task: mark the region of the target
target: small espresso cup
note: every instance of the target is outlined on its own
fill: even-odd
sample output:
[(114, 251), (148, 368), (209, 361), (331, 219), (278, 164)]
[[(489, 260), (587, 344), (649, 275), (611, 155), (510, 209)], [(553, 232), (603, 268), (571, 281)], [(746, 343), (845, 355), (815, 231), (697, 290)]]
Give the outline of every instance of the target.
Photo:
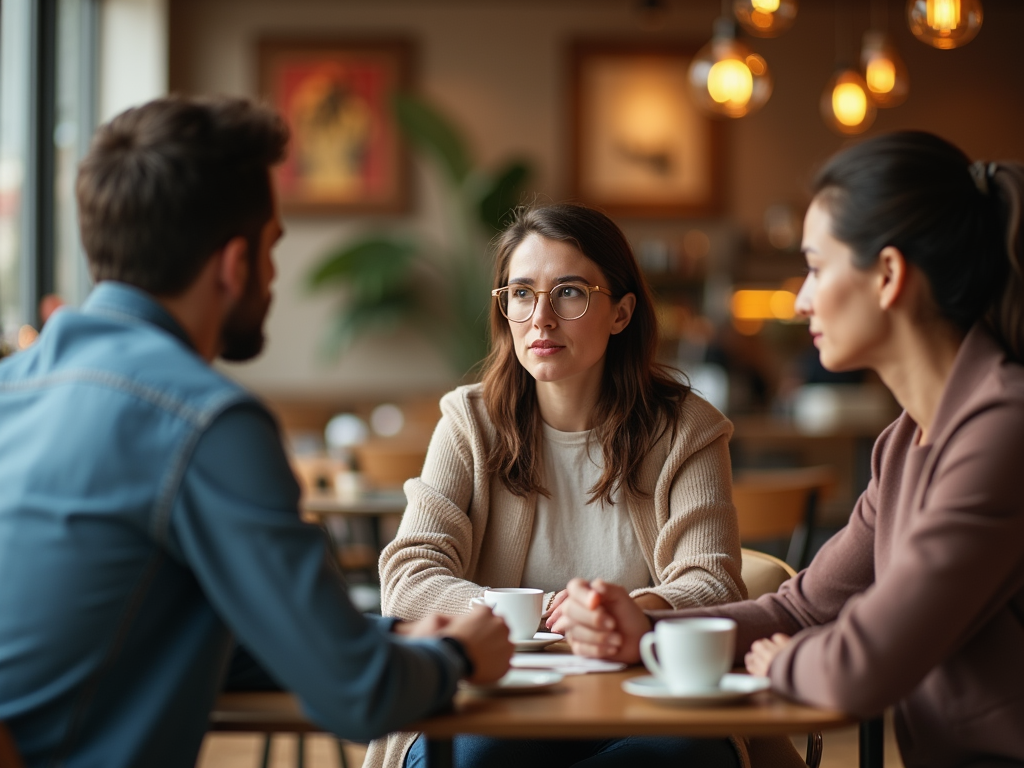
[(654, 675), (675, 695), (684, 695), (710, 691), (718, 688), (723, 677), (732, 666), (736, 637), (736, 623), (730, 618), (683, 618), (658, 621), (653, 632), (648, 632), (641, 638), (640, 653), (646, 667)]
[(540, 589), (526, 588), (496, 588), (485, 591), (484, 596), (471, 599), (470, 603), (474, 605), (480, 604), (490, 606), (494, 614), (502, 617), (509, 629), (509, 636), (512, 641), (532, 640), (540, 622), (544, 592)]

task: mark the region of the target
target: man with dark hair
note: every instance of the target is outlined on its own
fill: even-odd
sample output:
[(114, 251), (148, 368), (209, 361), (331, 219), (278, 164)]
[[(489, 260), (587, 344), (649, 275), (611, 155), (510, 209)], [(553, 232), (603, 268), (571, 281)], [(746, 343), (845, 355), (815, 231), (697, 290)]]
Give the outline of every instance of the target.
[(512, 648), (502, 621), (483, 608), (461, 617), (434, 616), (408, 625), (357, 613), (320, 531), (298, 520), (298, 488), (287, 464), (276, 423), (257, 399), (208, 365), (217, 357), (245, 360), (260, 352), (274, 273), (271, 251), (282, 230), (268, 169), (283, 158), (288, 132), (278, 115), (239, 99), (200, 101), (170, 98), (132, 109), (100, 128), (80, 169), (77, 188), (82, 237), (97, 286), (80, 311), (62, 309), (48, 322), (35, 345), (0, 364), (0, 721), (6, 722), (28, 766), (192, 766), (237, 638), (277, 683), (297, 693), (310, 716), (336, 734), (366, 741), (447, 705), (460, 677), (491, 682), (506, 671)]

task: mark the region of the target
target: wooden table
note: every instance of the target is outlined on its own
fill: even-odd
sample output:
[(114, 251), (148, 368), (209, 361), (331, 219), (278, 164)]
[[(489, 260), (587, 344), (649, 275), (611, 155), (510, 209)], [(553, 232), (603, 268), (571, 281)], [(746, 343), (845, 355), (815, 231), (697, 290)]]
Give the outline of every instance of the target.
[(789, 702), (769, 692), (754, 694), (744, 704), (719, 707), (681, 708), (664, 706), (626, 693), (621, 688), (622, 680), (647, 673), (641, 666), (619, 672), (568, 676), (558, 687), (537, 694), (488, 697), (461, 692), (455, 698), (454, 711), (413, 723), (408, 730), (426, 734), (429, 768), (448, 768), (452, 763), (452, 737), (463, 733), (500, 738), (573, 738), (588, 739), (632, 736), (687, 736), (702, 737), (795, 735), (847, 726), (857, 721), (844, 714)]
[[(558, 687), (537, 694), (487, 697), (463, 692), (456, 694), (453, 711), (410, 724), (408, 731), (425, 733), (430, 768), (446, 768), (452, 764), (452, 737), (463, 733), (503, 738), (593, 738), (622, 737), (631, 735), (721, 737), (734, 734), (749, 736), (795, 735), (844, 727), (858, 721), (841, 713), (789, 702), (768, 691), (754, 695), (744, 704), (721, 707), (689, 708), (666, 707), (623, 692), (621, 682), (630, 677), (647, 674), (641, 666), (618, 672), (568, 676)], [(282, 692), (221, 694), (211, 716), (211, 730), (308, 733), (323, 730), (307, 719), (293, 694)], [(861, 724), (861, 768), (882, 768), (880, 720)]]

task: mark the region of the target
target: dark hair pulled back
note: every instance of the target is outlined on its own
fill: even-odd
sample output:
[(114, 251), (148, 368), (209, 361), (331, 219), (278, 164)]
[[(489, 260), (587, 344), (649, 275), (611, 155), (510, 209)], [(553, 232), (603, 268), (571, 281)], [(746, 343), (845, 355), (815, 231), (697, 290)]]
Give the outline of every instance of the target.
[(832, 214), (832, 235), (852, 248), (856, 265), (864, 269), (873, 264), (884, 247), (893, 246), (925, 274), (941, 315), (964, 332), (982, 318), (1012, 358), (1024, 361), (1024, 246), (1020, 225), (1024, 192), (1024, 167), (1018, 163), (974, 163), (953, 144), (927, 132), (905, 131), (870, 138), (835, 155), (817, 175), (812, 190)]

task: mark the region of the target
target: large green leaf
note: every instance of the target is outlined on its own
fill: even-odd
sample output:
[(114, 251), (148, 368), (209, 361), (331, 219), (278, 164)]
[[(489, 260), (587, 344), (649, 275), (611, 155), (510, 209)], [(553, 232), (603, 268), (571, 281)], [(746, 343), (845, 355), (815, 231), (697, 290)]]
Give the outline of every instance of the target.
[(524, 160), (514, 160), (493, 176), (490, 186), (484, 190), (478, 208), (481, 221), (494, 233), (502, 230), (510, 223), (511, 215), (515, 208), (521, 204), (524, 185), (530, 174), (530, 166)]
[(419, 314), (415, 297), (408, 288), (382, 297), (375, 301), (368, 301), (361, 297), (346, 303), (337, 313), (325, 339), (324, 350), (329, 357), (335, 357), (349, 347), (357, 337), (372, 332), (391, 333), (406, 325)]
[(403, 133), (416, 147), (433, 155), (452, 180), (458, 185), (464, 181), (472, 166), (466, 143), (456, 126), (437, 110), (425, 102), (407, 93), (398, 93), (393, 98), (393, 106), (397, 121)]
[(327, 254), (309, 275), (309, 284), (312, 289), (318, 289), (332, 284), (364, 281), (388, 283), (408, 273), (410, 263), (420, 249), (415, 243), (376, 235), (372, 235), (362, 240), (347, 244)]

